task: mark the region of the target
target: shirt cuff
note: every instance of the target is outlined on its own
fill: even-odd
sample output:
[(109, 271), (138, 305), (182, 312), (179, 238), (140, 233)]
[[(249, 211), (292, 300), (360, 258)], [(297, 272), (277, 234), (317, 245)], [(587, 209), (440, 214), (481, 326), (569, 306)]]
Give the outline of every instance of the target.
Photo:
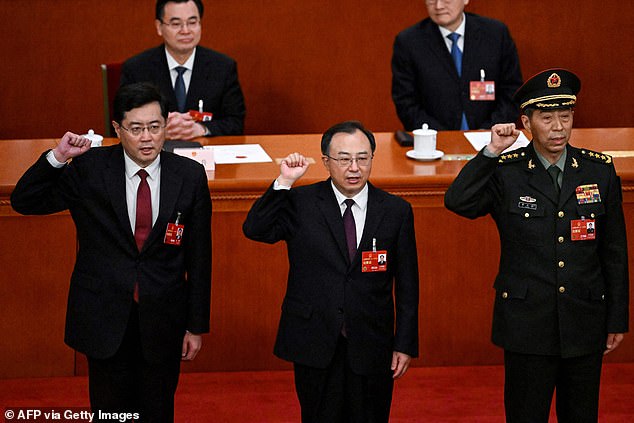
[(485, 146), (483, 149), (483, 155), (486, 157), (491, 158), (495, 158), (499, 156), (497, 155), (496, 155), (489, 151), (487, 147), (489, 146)]
[(47, 160), (51, 165), (52, 166), (56, 168), (61, 168), (66, 165), (66, 162), (59, 162), (55, 157), (53, 150), (50, 150), (47, 154), (46, 156)]
[(274, 182), (273, 189), (276, 190), (289, 190), (292, 188), (289, 186), (287, 186), (279, 184), (277, 178)]

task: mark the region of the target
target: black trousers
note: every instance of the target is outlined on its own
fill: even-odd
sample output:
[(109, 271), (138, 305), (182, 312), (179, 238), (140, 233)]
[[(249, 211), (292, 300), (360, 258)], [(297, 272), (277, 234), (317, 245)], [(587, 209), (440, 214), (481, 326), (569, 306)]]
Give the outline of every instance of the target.
[(351, 371), (347, 355), (347, 341), (344, 337), (340, 336), (333, 360), (326, 369), (315, 368), (294, 363), (295, 386), (301, 409), (302, 423), (388, 423), (392, 398), (393, 384), (392, 374), (389, 368), (384, 372), (376, 375), (358, 375)]
[[(138, 311), (138, 307), (135, 303), (132, 309), (127, 329), (120, 347), (113, 357), (105, 359), (97, 359), (88, 357), (89, 373), (89, 393), (92, 412), (96, 413), (100, 410), (106, 413), (137, 413), (139, 418), (133, 417), (134, 422), (153, 423), (174, 422), (174, 397), (178, 381), (180, 369), (180, 360), (176, 359), (170, 362), (160, 363), (148, 363), (143, 356), (140, 341)], [(95, 414), (95, 421), (99, 421), (99, 414)], [(107, 421), (124, 421), (118, 419)]]
[(523, 354), (505, 351), (505, 380), (504, 399), (507, 423), (548, 423), (553, 394), (556, 390), (556, 410), (558, 423), (596, 423), (598, 419), (599, 388), (602, 363), (602, 352), (584, 356), (569, 358), (562, 358), (558, 356), (547, 356)]

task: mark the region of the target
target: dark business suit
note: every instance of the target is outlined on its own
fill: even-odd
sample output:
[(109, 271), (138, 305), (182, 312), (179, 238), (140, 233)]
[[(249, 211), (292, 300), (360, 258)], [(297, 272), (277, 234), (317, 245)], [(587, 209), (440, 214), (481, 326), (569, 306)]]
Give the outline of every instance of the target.
[[(325, 369), (333, 358), (344, 324), (347, 337), (347, 359), (353, 372), (360, 375), (389, 374), (393, 351), (398, 351), (414, 357), (418, 356), (418, 268), (412, 209), (408, 203), (369, 184), (367, 211), (363, 234), (355, 258), (350, 262), (346, 242), (342, 216), (330, 180), (288, 190), (276, 191), (271, 187), (252, 207), (243, 226), (244, 234), (253, 240), (271, 243), (283, 240), (287, 243), (290, 268), (274, 352), (280, 358), (305, 366)], [(376, 250), (387, 250), (387, 272), (363, 273), (361, 262), (362, 252), (372, 251), (372, 238), (376, 239)]]
[[(76, 227), (78, 240), (78, 251), (70, 286), (66, 319), (65, 342), (71, 347), (94, 359), (105, 359), (114, 355), (122, 343), (133, 309), (133, 291), (136, 281), (139, 287), (138, 321), (142, 354), (149, 363), (172, 363), (177, 378), (183, 338), (186, 330), (197, 334), (209, 332), (210, 310), (211, 252), (210, 229), (211, 204), (205, 170), (194, 161), (165, 152), (161, 153), (160, 207), (156, 221), (140, 253), (136, 245), (127, 210), (124, 156), (122, 145), (91, 149), (59, 170), (49, 164), (44, 154), (19, 180), (11, 197), (12, 207), (21, 214), (49, 214), (69, 209)], [(184, 229), (181, 247), (163, 243), (168, 222), (174, 223), (178, 213)]]
[[(209, 130), (211, 136), (226, 135), (242, 135), (246, 113), (244, 99), (238, 78), (236, 61), (223, 54), (197, 45), (190, 84), (187, 92), (186, 105), (186, 110), (198, 110), (198, 100), (203, 100), (204, 111), (213, 113), (212, 121), (203, 123)], [(120, 86), (126, 85), (137, 82), (153, 82), (166, 97), (169, 111), (178, 111), (177, 102), (167, 62), (164, 44), (160, 46), (147, 50), (127, 60), (122, 66)]]
[[(488, 129), (494, 124), (502, 122), (514, 122), (518, 117), (517, 109), (512, 100), (512, 94), (523, 84), (517, 51), (507, 27), (499, 21), (472, 14), (466, 13), (465, 35), (462, 62), (462, 75), (458, 76), (455, 65), (437, 24), (428, 18), (400, 32), (394, 41), (392, 63), (392, 96), (398, 115), (406, 130), (414, 130), (426, 123), (432, 128), (438, 130), (458, 130), (461, 126), (461, 116), (464, 111), (470, 129)], [(481, 68), (485, 71), (486, 80), (495, 80), (495, 101), (470, 101), (470, 81), (479, 81)]]
[[(492, 335), (493, 342), (508, 352), (571, 359), (593, 355), (599, 359), (593, 371), (600, 371), (600, 354), (604, 350), (608, 333), (620, 333), (628, 331), (628, 290), (629, 285), (626, 236), (620, 182), (609, 156), (567, 146), (567, 155), (560, 193), (558, 200), (552, 179), (530, 146), (496, 158), (488, 158), (481, 152), (465, 166), (446, 193), (445, 204), (450, 210), (471, 219), (490, 213), (497, 225), (501, 242), (501, 254), (499, 270), (494, 286), (496, 291)], [(571, 240), (571, 221), (583, 219), (595, 219), (595, 240)], [(586, 203), (577, 199), (576, 188), (596, 184), (600, 195), (600, 201)], [(595, 387), (598, 399), (598, 374)]]

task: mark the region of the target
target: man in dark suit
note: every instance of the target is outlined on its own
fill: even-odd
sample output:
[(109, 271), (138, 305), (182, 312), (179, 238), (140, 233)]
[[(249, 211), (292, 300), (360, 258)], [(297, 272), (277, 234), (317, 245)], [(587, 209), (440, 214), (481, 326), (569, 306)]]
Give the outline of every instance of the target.
[(409, 131), (420, 128), (425, 123), (435, 130), (488, 129), (495, 123), (516, 121), (518, 114), (511, 98), (513, 94), (522, 83), (518, 54), (508, 29), (502, 22), (464, 12), (468, 0), (430, 0), (426, 2), (429, 17), (399, 33), (394, 42), (392, 62), (392, 97), (399, 117), (405, 129)]
[[(617, 348), (628, 329), (629, 284), (627, 246), (620, 180), (616, 173), (610, 156), (569, 146), (579, 80), (573, 73), (562, 69), (551, 69), (534, 76), (516, 93), (515, 99), (523, 111), (522, 122), (532, 136), (532, 142), (525, 148), (502, 154), (517, 139), (519, 132), (513, 123), (493, 126), (491, 142), (465, 166), (446, 193), (445, 204), (451, 210), (470, 219), (491, 213), (500, 233), (501, 247), (500, 269), (494, 285), (496, 291), (492, 335), (493, 342), (504, 349), (505, 371), (505, 408), (508, 422), (547, 422), (555, 388), (558, 422), (597, 422), (602, 356)], [(591, 222), (595, 231), (585, 230)]]
[[(158, 86), (168, 102), (169, 114), (166, 131), (168, 139), (185, 140), (203, 136), (239, 135), (243, 133), (245, 106), (243, 95), (238, 79), (236, 62), (224, 54), (199, 46), (204, 8), (201, 0), (158, 0), (156, 4), (156, 30), (164, 40), (164, 45), (153, 48), (129, 59), (122, 65), (120, 86), (136, 82), (148, 81)], [(188, 113), (189, 110), (199, 111), (199, 108), (214, 115), (198, 119)]]
[[(294, 363), (295, 381), (303, 422), (388, 422), (394, 380), (402, 376), (418, 353), (418, 267), (412, 208), (406, 201), (376, 188), (368, 182), (376, 145), (373, 134), (358, 122), (350, 121), (333, 126), (323, 134), (321, 146), (323, 164), (331, 175), (328, 180), (307, 186), (291, 188), (308, 170), (308, 160), (299, 153), (292, 153), (281, 162), (279, 177), (252, 207), (243, 226), (244, 234), (251, 239), (271, 243), (283, 240), (287, 243), (290, 269), (274, 353), (279, 357)], [(378, 254), (385, 254), (387, 266), (378, 266)]]
[(165, 136), (166, 107), (159, 90), (146, 82), (120, 88), (114, 101), (114, 126), (121, 144), (90, 149), (90, 140), (67, 131), (54, 149), (44, 153), (17, 183), (11, 198), (13, 208), (21, 214), (47, 214), (69, 210), (76, 226), (78, 241), (78, 252), (70, 286), (66, 319), (65, 343), (88, 356), (90, 401), (93, 411), (137, 414), (136, 422), (173, 422), (174, 393), (177, 385), (181, 360), (193, 360), (202, 346), (201, 334), (209, 331), (211, 274), (211, 205), (206, 174), (202, 166), (192, 160), (161, 151)]

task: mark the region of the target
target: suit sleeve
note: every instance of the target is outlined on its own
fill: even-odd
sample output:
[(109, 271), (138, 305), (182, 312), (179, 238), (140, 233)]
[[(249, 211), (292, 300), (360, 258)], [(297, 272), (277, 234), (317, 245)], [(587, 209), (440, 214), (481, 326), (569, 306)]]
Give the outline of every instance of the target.
[(622, 207), (622, 197), (620, 180), (612, 166), (611, 170), (610, 187), (605, 200), (606, 210), (604, 233), (600, 240), (600, 257), (606, 288), (607, 317), (606, 324), (607, 333), (623, 333), (628, 331), (629, 311), (629, 279), (627, 245), (624, 214)]
[(497, 158), (490, 158), (483, 155), (483, 150), (467, 163), (450, 186), (445, 194), (444, 202), (446, 208), (461, 216), (473, 219), (487, 214), (493, 211), (494, 204), (500, 196), (501, 189), (493, 176), (497, 167)]
[(237, 63), (233, 61), (224, 83), (224, 90), (221, 102), (221, 109), (214, 113), (212, 121), (204, 123), (210, 132), (209, 136), (232, 135), (242, 135), (244, 130), (244, 122), (246, 110), (243, 93), (238, 78)]
[(40, 215), (56, 213), (68, 209), (76, 194), (71, 183), (72, 178), (69, 174), (72, 169), (70, 165), (59, 168), (52, 167), (46, 157), (48, 150), (32, 165), (18, 181), (11, 195), (11, 204), (14, 210), (21, 214), (28, 215)]
[(418, 85), (420, 82), (416, 80), (415, 72), (416, 66), (413, 60), (410, 52), (410, 48), (402, 37), (397, 36), (393, 45), (392, 68), (392, 98), (395, 105), (397, 114), (403, 125), (405, 130), (411, 131), (420, 127), (423, 122), (428, 123), (430, 127), (440, 129), (445, 128), (442, 124), (428, 113), (417, 94)]
[(418, 269), (418, 257), (416, 245), (413, 214), (412, 207), (408, 204), (407, 212), (400, 229), (398, 237), (398, 249), (397, 253), (398, 261), (395, 276), (395, 299), (396, 323), (394, 345), (394, 350), (407, 354), (412, 357), (417, 357), (419, 348), (418, 331), (419, 276)]
[(191, 236), (187, 246), (186, 267), (188, 286), (188, 313), (187, 328), (190, 332), (198, 334), (209, 332), (211, 288), (211, 259), (212, 255), (211, 238), (211, 216), (212, 206), (205, 172), (202, 169), (196, 181), (195, 194), (195, 201), (190, 222), (190, 226), (187, 230)]
[(284, 239), (287, 239), (292, 230), (292, 218), (290, 197), (293, 191), (285, 190), (274, 190), (272, 184), (265, 193), (252, 206), (243, 225), (243, 231), (246, 237), (252, 240), (272, 244)]
[(515, 44), (507, 27), (505, 25), (502, 37), (502, 57), (500, 57), (500, 77), (496, 82), (496, 107), (491, 116), (491, 121), (483, 123), (481, 129), (490, 129), (494, 124), (501, 123), (515, 122), (518, 118), (518, 109), (512, 99), (513, 95), (523, 82), (518, 53)]

